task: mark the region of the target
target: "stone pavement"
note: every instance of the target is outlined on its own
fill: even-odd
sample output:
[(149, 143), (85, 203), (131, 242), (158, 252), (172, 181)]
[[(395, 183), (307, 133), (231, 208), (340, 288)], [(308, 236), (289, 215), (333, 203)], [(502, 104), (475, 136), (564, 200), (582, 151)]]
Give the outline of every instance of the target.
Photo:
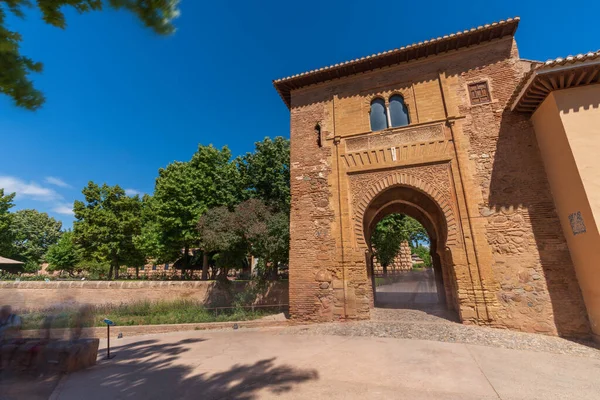
[(433, 268), (422, 270), (416, 270), (402, 271), (398, 276), (400, 280), (394, 283), (380, 286), (376, 288), (376, 302), (379, 307), (388, 307), (419, 308), (426, 306), (434, 305), (438, 303), (438, 297)]
[(458, 399), (463, 400), (572, 399), (583, 400), (600, 398), (600, 360), (596, 358), (489, 347), (479, 345), (390, 338), (319, 335), (282, 334), (287, 328), (270, 328), (211, 331), (192, 331), (124, 338), (113, 342), (115, 359), (99, 362), (98, 366), (66, 376), (56, 387), (50, 399), (236, 399), (243, 400), (276, 398), (291, 399)]

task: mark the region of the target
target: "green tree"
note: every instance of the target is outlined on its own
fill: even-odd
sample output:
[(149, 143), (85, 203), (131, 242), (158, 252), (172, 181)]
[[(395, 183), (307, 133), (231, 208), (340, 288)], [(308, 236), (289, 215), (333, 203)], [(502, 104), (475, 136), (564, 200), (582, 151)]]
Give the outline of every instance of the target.
[(42, 18), (46, 23), (62, 29), (66, 28), (66, 21), (63, 11), (64, 7), (71, 7), (80, 13), (101, 10), (106, 4), (115, 9), (124, 9), (134, 13), (145, 25), (159, 34), (164, 35), (173, 33), (175, 29), (171, 22), (180, 14), (177, 7), (179, 0), (38, 0), (34, 3), (30, 0), (6, 0), (0, 2), (0, 72), (0, 91), (12, 98), (17, 106), (32, 110), (39, 108), (45, 101), (43, 94), (35, 88), (29, 77), (30, 73), (42, 71), (42, 64), (20, 54), (21, 35), (17, 32), (9, 30), (6, 25), (6, 17), (9, 12), (20, 18), (25, 18), (26, 10), (37, 7), (42, 14)]
[(261, 259), (270, 267), (271, 277), (277, 277), (277, 267), (288, 262), (289, 252), (289, 218), (286, 212), (276, 211), (261, 200), (255, 199), (249, 199), (236, 206), (232, 212), (225, 206), (213, 208), (207, 211), (199, 220), (198, 227), (202, 246), (207, 252), (215, 254), (214, 258), (222, 271), (221, 276), (225, 276), (228, 268), (240, 268), (244, 266), (250, 254)]
[(142, 235), (144, 242), (142, 246), (160, 259), (166, 261), (172, 261), (180, 255), (183, 248), (184, 258), (181, 263), (184, 270), (189, 266), (190, 259), (187, 255), (190, 249), (198, 247), (200, 239), (197, 224), (201, 215), (211, 208), (221, 206), (231, 207), (242, 199), (242, 188), (240, 184), (240, 174), (231, 158), (231, 151), (226, 146), (219, 150), (211, 145), (207, 146), (200, 146), (189, 162), (175, 162), (160, 170), (156, 181), (154, 194), (149, 204), (155, 223), (148, 225)]
[[(142, 228), (139, 235), (134, 236), (134, 244), (140, 253), (144, 255), (143, 263), (136, 267), (136, 277), (139, 277), (139, 267), (145, 264), (149, 259), (158, 262), (171, 262), (176, 255), (168, 256), (170, 252), (166, 249), (161, 230), (156, 218), (155, 202), (152, 196), (145, 194), (142, 198), (142, 209), (141, 213), (142, 223)], [(167, 255), (166, 259), (162, 258)]]
[(290, 201), (290, 144), (289, 140), (282, 137), (276, 137), (273, 139), (267, 137), (261, 142), (255, 142), (255, 151), (236, 159), (241, 175), (243, 184), (246, 190), (246, 195), (263, 200), (264, 202), (280, 211), (284, 211), (289, 213)]
[(416, 254), (423, 260), (424, 264), (428, 267), (432, 267), (432, 259), (429, 248), (422, 245), (419, 245), (412, 251)]
[[(420, 243), (429, 241), (428, 235), (424, 227), (415, 219), (403, 214), (390, 214), (382, 219), (375, 228), (371, 238), (371, 242), (375, 256), (383, 268), (384, 274), (387, 274), (387, 268), (394, 260), (400, 250), (401, 241), (408, 241), (412, 252), (414, 253), (416, 248), (423, 247)], [(427, 248), (427, 256), (429, 251)]]
[(13, 201), (15, 196), (15, 193), (5, 195), (4, 189), (0, 187), (0, 256), (7, 256), (13, 252), (13, 240), (11, 227), (13, 216), (10, 212), (10, 210), (14, 205)]
[(141, 234), (141, 221), (142, 203), (138, 195), (131, 197), (127, 196), (124, 190), (118, 186), (98, 185), (90, 181), (82, 192), (85, 198), (85, 202), (75, 200), (74, 209), (75, 215), (74, 230), (75, 242), (82, 248), (84, 258), (111, 265), (108, 278), (117, 277), (120, 266), (136, 266), (141, 258), (139, 248), (134, 245), (134, 237)]
[(408, 240), (412, 251), (420, 246), (420, 243), (429, 241), (429, 237), (424, 227), (415, 219), (411, 217), (405, 216), (407, 217), (403, 220), (404, 228), (408, 233), (409, 237)]
[(65, 231), (62, 235), (59, 241), (55, 244), (49, 247), (45, 257), (46, 260), (49, 264), (47, 271), (51, 272), (56, 271), (63, 271), (68, 273), (72, 276), (76, 270), (80, 269), (79, 264), (81, 261), (81, 249), (78, 248), (74, 240), (74, 233), (71, 231)]
[(249, 253), (248, 243), (243, 236), (234, 214), (225, 206), (221, 206), (210, 209), (200, 217), (197, 225), (201, 241), (202, 250), (212, 255), (217, 267), (221, 272), (218, 276), (224, 280), (227, 275), (227, 271), (231, 268), (242, 268), (246, 258)]
[(236, 226), (241, 230), (241, 234), (248, 243), (250, 254), (264, 261), (270, 272), (271, 278), (276, 278), (278, 266), (282, 264), (287, 264), (289, 259), (289, 242), (290, 238), (289, 229), (289, 216), (285, 211), (280, 211), (261, 200), (255, 199), (250, 199), (236, 206), (235, 211)]
[(25, 271), (30, 272), (36, 272), (50, 246), (58, 242), (62, 234), (61, 230), (62, 223), (51, 217), (46, 213), (32, 209), (18, 210), (13, 215), (11, 228), (13, 241), (13, 256), (21, 261), (25, 262)]
[(378, 261), (382, 265), (384, 275), (387, 275), (387, 268), (393, 261), (399, 252), (400, 248), (402, 242), (409, 239), (409, 234), (406, 228), (404, 221), (407, 217), (402, 214), (390, 214), (378, 222), (371, 237), (371, 243), (373, 252)]

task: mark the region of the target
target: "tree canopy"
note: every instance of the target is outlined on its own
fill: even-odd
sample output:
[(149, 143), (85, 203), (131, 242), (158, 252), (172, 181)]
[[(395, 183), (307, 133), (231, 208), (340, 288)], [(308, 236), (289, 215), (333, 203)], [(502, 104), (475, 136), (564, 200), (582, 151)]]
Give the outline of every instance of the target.
[(252, 255), (263, 260), (271, 267), (271, 271), (275, 271), (279, 264), (288, 262), (289, 236), (289, 218), (286, 212), (276, 210), (261, 200), (255, 199), (250, 199), (239, 204), (231, 211), (226, 207), (219, 207), (208, 210), (200, 219), (198, 225), (202, 246), (208, 253), (213, 253), (217, 266), (238, 268), (242, 266), (247, 255)]
[(376, 226), (371, 238), (371, 243), (374, 255), (383, 268), (385, 274), (387, 271), (387, 266), (391, 264), (399, 252), (402, 242), (409, 239), (409, 234), (405, 227), (404, 221), (407, 217), (402, 214), (390, 214), (382, 219)]
[(114, 277), (118, 279), (118, 271), (121, 266), (137, 266), (143, 258), (134, 242), (134, 237), (141, 234), (141, 217), (142, 205), (139, 196), (128, 197), (124, 190), (117, 185), (111, 186), (104, 184), (100, 186), (90, 181), (82, 192), (86, 202), (75, 201), (74, 206), (75, 219), (74, 228), (75, 242), (81, 246), (84, 257), (93, 260), (110, 264), (109, 279), (114, 271)]
[[(383, 268), (385, 274), (389, 265), (394, 261), (400, 250), (401, 243), (408, 240), (412, 253), (418, 248), (420, 253), (418, 253), (428, 266), (430, 263), (429, 249), (420, 245), (421, 242), (428, 242), (428, 236), (426, 230), (418, 221), (411, 217), (401, 214), (394, 214), (386, 215), (376, 226), (371, 237), (371, 243), (374, 255)], [(427, 252), (427, 256), (423, 253)]]
[[(159, 170), (159, 175), (156, 181), (154, 195), (144, 199), (145, 220), (150, 222), (144, 226), (141, 241), (141, 246), (160, 260), (171, 261), (183, 250), (199, 247), (198, 220), (208, 209), (221, 206), (231, 207), (241, 201), (243, 188), (240, 184), (240, 174), (231, 158), (231, 152), (226, 146), (219, 150), (211, 145), (205, 146), (200, 145), (197, 151), (188, 162), (174, 162)], [(183, 267), (187, 266), (187, 257), (184, 258)]]
[[(32, 210), (9, 212), (14, 195), (0, 195), (0, 237), (4, 235), (11, 251), (16, 248), (29, 259), (38, 261), (45, 257), (50, 264), (49, 271), (58, 270), (70, 273), (84, 269), (96, 275), (103, 274), (106, 267), (110, 278), (117, 278), (120, 266), (139, 267), (149, 262), (174, 263), (184, 270), (197, 265), (204, 254), (211, 257), (212, 263), (225, 272), (230, 268), (246, 267), (249, 254), (259, 258), (270, 271), (277, 271), (277, 267), (288, 262), (290, 185), (289, 180), (289, 140), (279, 137), (255, 143), (255, 152), (233, 159), (229, 149), (200, 145), (189, 161), (176, 161), (159, 170), (153, 195), (128, 196), (121, 187), (91, 182), (82, 190), (83, 200), (74, 203), (75, 220), (72, 232), (66, 232), (61, 239), (61, 224), (45, 214)], [(208, 271), (203, 267), (203, 279)]]
[(14, 215), (10, 213), (10, 209), (15, 206), (13, 202), (16, 193), (9, 194), (5, 194), (4, 188), (0, 188), (0, 256), (8, 256), (12, 251), (13, 240), (12, 236), (11, 223)]
[(257, 198), (262, 200), (269, 205), (276, 208), (277, 210), (289, 212), (290, 202), (290, 144), (289, 140), (282, 137), (276, 137), (273, 139), (267, 137), (261, 142), (255, 142), (255, 151), (236, 159), (246, 193), (250, 197)]
[(55, 244), (49, 247), (45, 257), (46, 260), (49, 264), (47, 271), (51, 272), (56, 271), (64, 271), (72, 275), (75, 271), (81, 261), (81, 250), (75, 243), (74, 239), (75, 239), (73, 231), (68, 231), (63, 233), (59, 241)]
[(115, 9), (123, 9), (131, 12), (139, 18), (145, 26), (162, 35), (167, 35), (176, 31), (171, 21), (180, 14), (177, 7), (179, 0), (39, 0), (34, 3), (30, 0), (6, 0), (0, 3), (0, 72), (0, 92), (10, 96), (17, 106), (32, 110), (39, 108), (45, 101), (43, 93), (35, 88), (29, 77), (29, 73), (40, 73), (44, 67), (41, 63), (21, 54), (20, 49), (22, 38), (18, 32), (12, 31), (6, 26), (6, 19), (8, 12), (19, 18), (24, 18), (28, 9), (36, 8), (41, 12), (42, 18), (48, 24), (63, 29), (67, 26), (66, 19), (62, 9), (66, 7), (71, 7), (79, 13), (102, 10), (105, 5)]
[(12, 256), (21, 261), (25, 262), (25, 270), (29, 272), (34, 272), (38, 270), (49, 247), (58, 242), (62, 234), (62, 223), (51, 217), (46, 213), (31, 209), (17, 210), (13, 216), (11, 225), (13, 245)]

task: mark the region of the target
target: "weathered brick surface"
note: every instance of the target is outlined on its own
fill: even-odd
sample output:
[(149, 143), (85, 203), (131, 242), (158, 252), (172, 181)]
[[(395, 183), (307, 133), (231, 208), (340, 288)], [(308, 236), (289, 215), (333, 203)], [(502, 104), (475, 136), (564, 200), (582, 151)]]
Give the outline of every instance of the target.
[[(365, 218), (375, 218), (375, 204), (383, 210), (392, 210), (400, 200), (407, 213), (413, 212), (429, 228), (443, 275), (449, 307), (455, 307), (464, 323), (475, 323), (550, 334), (587, 334), (589, 326), (568, 250), (557, 218), (532, 127), (527, 117), (506, 111), (506, 104), (527, 66), (519, 57), (513, 38), (507, 38), (469, 48), (292, 91), (291, 120), (291, 168), (292, 190), (290, 269), (290, 312), (298, 320), (319, 321), (369, 318), (372, 294), (367, 241), (365, 237)], [(388, 98), (395, 93), (403, 94), (412, 125), (370, 133), (368, 107), (374, 97)], [(467, 90), (468, 83), (488, 81), (492, 103), (471, 106)], [(314, 128), (316, 123), (321, 125), (325, 140), (322, 148), (318, 148)]]
[[(155, 301), (194, 300), (209, 306), (230, 306), (233, 295), (242, 291), (248, 286), (247, 282), (231, 282), (227, 288), (213, 281), (53, 281), (47, 282), (35, 281), (9, 282), (0, 280), (0, 304), (10, 304), (16, 309), (44, 309), (61, 305), (80, 304), (100, 305), (105, 304), (123, 304), (141, 301)], [(256, 304), (285, 305), (288, 301), (288, 291), (287, 282), (275, 282), (265, 292), (256, 299)]]

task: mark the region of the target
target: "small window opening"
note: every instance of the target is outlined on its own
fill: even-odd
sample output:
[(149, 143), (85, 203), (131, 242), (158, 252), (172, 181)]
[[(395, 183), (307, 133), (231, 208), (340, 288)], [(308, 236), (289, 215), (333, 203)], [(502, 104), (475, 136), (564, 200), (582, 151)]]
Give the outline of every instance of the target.
[(491, 99), (489, 91), (489, 87), (487, 81), (473, 83), (468, 85), (468, 89), (471, 103), (473, 105), (488, 103), (492, 100)]
[(316, 124), (315, 129), (315, 133), (318, 147), (321, 148), (322, 146), (322, 139), (321, 128), (319, 124)]

